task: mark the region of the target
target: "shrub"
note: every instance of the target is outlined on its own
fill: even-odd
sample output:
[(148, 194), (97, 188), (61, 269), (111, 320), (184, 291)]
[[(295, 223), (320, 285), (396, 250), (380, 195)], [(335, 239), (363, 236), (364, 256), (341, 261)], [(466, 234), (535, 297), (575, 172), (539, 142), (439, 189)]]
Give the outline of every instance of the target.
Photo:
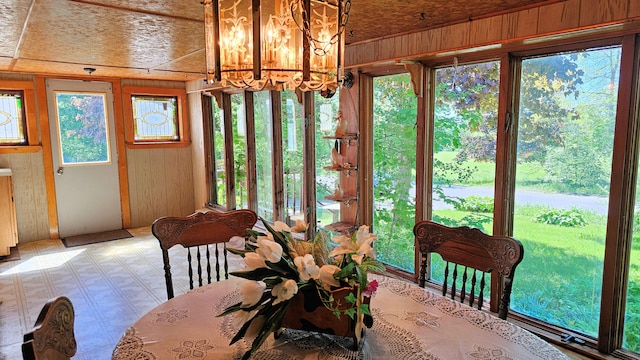
[(494, 200), (492, 197), (484, 196), (469, 196), (462, 199), (458, 202), (453, 203), (454, 208), (459, 211), (464, 211), (486, 213), (493, 213), (494, 205)]
[(579, 210), (573, 209), (569, 210), (563, 209), (550, 209), (541, 212), (533, 218), (533, 222), (570, 227), (583, 227), (587, 224)]

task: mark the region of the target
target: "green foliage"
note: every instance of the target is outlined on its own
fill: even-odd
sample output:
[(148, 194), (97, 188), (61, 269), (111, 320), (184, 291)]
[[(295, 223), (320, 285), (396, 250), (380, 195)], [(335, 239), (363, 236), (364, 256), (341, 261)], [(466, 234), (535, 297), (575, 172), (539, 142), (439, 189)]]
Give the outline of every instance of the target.
[(414, 266), (413, 238), (412, 230), (415, 219), (415, 198), (411, 194), (415, 178), (416, 150), (416, 115), (417, 102), (411, 86), (410, 77), (406, 74), (380, 77), (374, 79), (374, 141), (373, 158), (375, 208), (373, 228), (379, 239), (376, 243), (377, 252), (380, 260), (412, 272)]
[(107, 139), (106, 118), (104, 98), (99, 95), (56, 94), (60, 131), (60, 138), (62, 146), (62, 152), (65, 163), (88, 162), (106, 162), (109, 158)]
[(458, 199), (459, 201), (453, 204), (455, 209), (461, 211), (477, 212), (484, 213), (493, 213), (494, 205), (494, 200), (492, 197), (484, 196), (469, 196), (465, 198)]
[(569, 210), (563, 209), (554, 209), (549, 209), (540, 213), (532, 219), (534, 222), (569, 227), (582, 227), (586, 225), (586, 223), (582, 215), (580, 210), (574, 209)]

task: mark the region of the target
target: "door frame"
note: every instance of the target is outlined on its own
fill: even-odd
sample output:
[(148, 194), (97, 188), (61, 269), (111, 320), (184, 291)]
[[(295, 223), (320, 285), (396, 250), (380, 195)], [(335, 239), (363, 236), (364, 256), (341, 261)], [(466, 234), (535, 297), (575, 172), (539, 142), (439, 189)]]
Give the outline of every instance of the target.
[[(57, 201), (55, 189), (53, 158), (50, 131), (50, 120), (48, 114), (48, 106), (46, 92), (46, 82), (47, 76), (35, 76), (38, 111), (40, 122), (40, 133), (42, 145), (45, 183), (47, 196), (49, 239), (59, 239), (59, 225), (57, 213)], [(130, 202), (124, 130), (122, 90), (120, 80), (94, 77), (81, 77), (75, 78), (55, 77), (56, 80), (77, 80), (106, 82), (111, 83), (113, 96), (113, 115), (115, 124), (115, 137), (118, 156), (117, 160), (120, 197), (120, 204), (122, 215), (122, 225), (125, 229), (131, 227), (131, 219)]]

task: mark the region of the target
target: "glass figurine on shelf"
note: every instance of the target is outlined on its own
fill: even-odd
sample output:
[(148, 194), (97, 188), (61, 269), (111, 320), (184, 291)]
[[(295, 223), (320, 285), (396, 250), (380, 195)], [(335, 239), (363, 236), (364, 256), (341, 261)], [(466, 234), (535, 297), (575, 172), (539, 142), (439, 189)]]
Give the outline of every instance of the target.
[(332, 166), (337, 167), (342, 167), (343, 163), (343, 157), (336, 148), (333, 148), (331, 152), (331, 158)]
[(338, 136), (343, 136), (347, 134), (348, 121), (343, 117), (342, 112), (343, 111), (338, 111), (338, 115), (336, 118), (337, 122), (338, 120), (338, 126), (337, 124), (335, 135)]

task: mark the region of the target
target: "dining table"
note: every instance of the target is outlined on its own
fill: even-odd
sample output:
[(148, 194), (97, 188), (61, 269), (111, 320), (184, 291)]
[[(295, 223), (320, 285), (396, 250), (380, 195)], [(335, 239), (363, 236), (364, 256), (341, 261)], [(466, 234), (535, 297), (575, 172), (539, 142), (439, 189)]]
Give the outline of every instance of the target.
[[(383, 275), (369, 274), (369, 280), (378, 280), (378, 288), (371, 300), (370, 308), (374, 325), (366, 329), (359, 347), (355, 350), (353, 339), (320, 333), (285, 328), (276, 340), (272, 334), (250, 359), (271, 359), (275, 360), (298, 359), (391, 359), (395, 360), (416, 359), (546, 359), (568, 359), (562, 352), (534, 334), (485, 310), (479, 310), (408, 281)], [(229, 306), (241, 301), (239, 289), (244, 279), (232, 278), (195, 289), (164, 302), (144, 315), (124, 333), (112, 353), (112, 360), (175, 359), (240, 359), (251, 346), (251, 339), (242, 339), (230, 346), (230, 342), (243, 324), (234, 322), (234, 315), (218, 316)]]

